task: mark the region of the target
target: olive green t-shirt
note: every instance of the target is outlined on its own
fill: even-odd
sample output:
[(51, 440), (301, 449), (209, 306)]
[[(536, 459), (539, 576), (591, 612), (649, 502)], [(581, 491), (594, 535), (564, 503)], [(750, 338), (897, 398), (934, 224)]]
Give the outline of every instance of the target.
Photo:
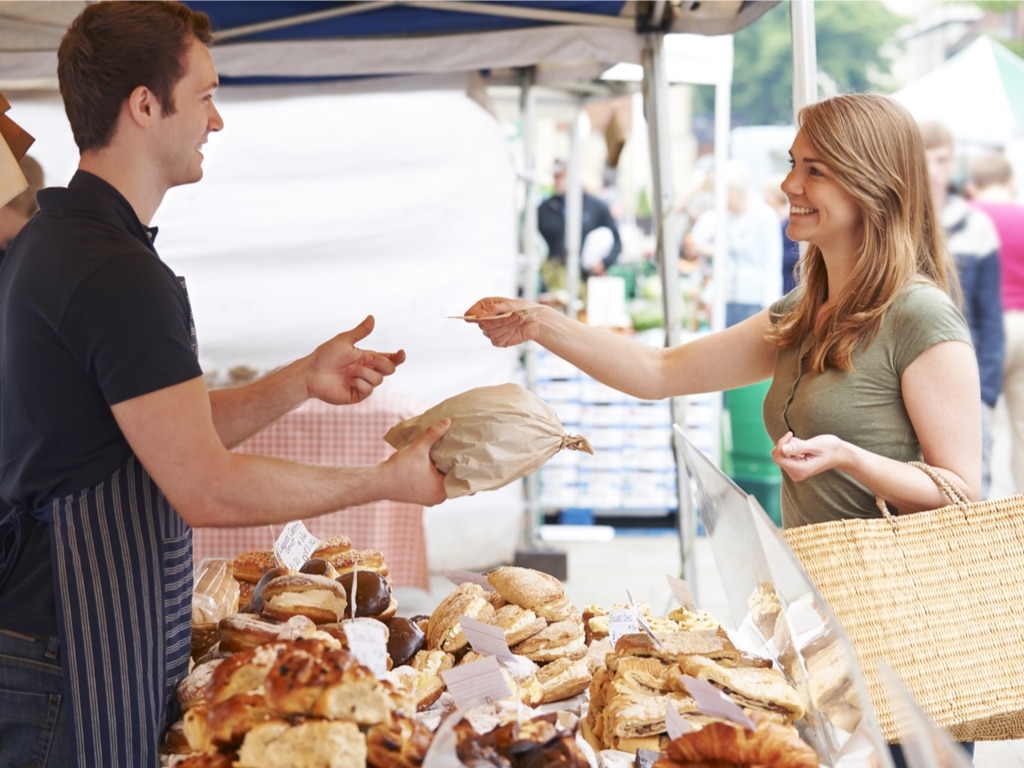
[[(860, 346), (853, 355), (853, 372), (836, 371), (800, 373), (800, 359), (809, 347), (809, 339), (799, 348), (783, 348), (778, 351), (774, 377), (764, 402), (763, 415), (768, 433), (775, 443), (790, 429), (800, 439), (829, 433), (874, 453), (901, 461), (921, 460), (921, 447), (904, 405), (901, 389), (901, 375), (920, 354), (937, 343), (953, 340), (971, 343), (970, 331), (964, 317), (944, 291), (928, 284), (914, 284), (903, 290), (886, 313), (879, 332), (871, 342)], [(829, 470), (797, 483), (783, 473), (781, 495), (782, 522), (785, 528), (846, 518), (879, 516), (873, 492), (840, 470)], [(773, 317), (794, 297), (792, 293), (771, 306)]]

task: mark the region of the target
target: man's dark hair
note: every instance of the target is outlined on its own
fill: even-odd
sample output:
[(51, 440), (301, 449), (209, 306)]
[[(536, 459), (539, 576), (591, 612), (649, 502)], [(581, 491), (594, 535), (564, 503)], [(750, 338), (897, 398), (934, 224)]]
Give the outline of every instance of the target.
[(145, 86), (153, 92), (166, 114), (175, 112), (172, 90), (184, 73), (186, 51), (193, 39), (208, 44), (213, 38), (208, 17), (179, 2), (151, 2), (108, 1), (89, 4), (72, 23), (62, 40), (58, 52), (58, 78), (60, 91), (79, 152), (106, 147), (111, 140), (118, 115), (124, 102), (137, 86)]

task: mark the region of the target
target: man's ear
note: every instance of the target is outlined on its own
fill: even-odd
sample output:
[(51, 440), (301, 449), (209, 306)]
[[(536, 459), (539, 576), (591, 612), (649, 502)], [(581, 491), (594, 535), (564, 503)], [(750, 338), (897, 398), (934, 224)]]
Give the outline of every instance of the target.
[(132, 120), (140, 125), (147, 125), (156, 116), (159, 109), (159, 104), (154, 95), (146, 86), (137, 86), (130, 94), (127, 101), (127, 108)]

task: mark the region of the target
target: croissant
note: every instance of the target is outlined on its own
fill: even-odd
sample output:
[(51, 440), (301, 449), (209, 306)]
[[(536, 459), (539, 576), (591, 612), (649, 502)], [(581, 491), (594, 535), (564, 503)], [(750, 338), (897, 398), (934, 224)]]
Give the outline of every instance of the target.
[(689, 765), (717, 760), (742, 766), (771, 766), (775, 768), (818, 768), (820, 763), (816, 752), (788, 727), (765, 721), (758, 722), (756, 730), (750, 730), (736, 724), (720, 721), (707, 724), (699, 730), (687, 733), (671, 741), (666, 750), (667, 758), (675, 764)]

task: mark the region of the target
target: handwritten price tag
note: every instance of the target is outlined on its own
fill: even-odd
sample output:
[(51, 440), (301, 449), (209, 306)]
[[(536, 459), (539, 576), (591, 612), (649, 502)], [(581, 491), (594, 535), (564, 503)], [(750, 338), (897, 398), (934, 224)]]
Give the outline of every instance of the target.
[(459, 621), (461, 628), (473, 650), (485, 655), (492, 655), (501, 659), (514, 657), (509, 648), (503, 630), (498, 626), (484, 623), (466, 616), (461, 616)]
[(370, 669), (379, 680), (387, 677), (387, 651), (385, 625), (379, 622), (361, 621), (353, 621), (349, 620), (344, 622), (343, 627), (348, 643), (349, 650), (362, 665)]
[(275, 543), (275, 550), (278, 560), (287, 567), (297, 570), (307, 561), (314, 550), (319, 546), (320, 542), (304, 525), (301, 521), (292, 521), (286, 525)]
[(457, 586), (467, 582), (478, 584), (487, 591), (493, 591), (493, 587), (489, 583), (485, 575), (469, 571), (456, 569), (445, 569), (444, 574), (451, 582)]
[(457, 666), (442, 672), (441, 675), (458, 708), (464, 710), (480, 704), (490, 703), (511, 697), (512, 692), (505, 677), (502, 673), (497, 658), (493, 656), (488, 656), (480, 660)]
[(697, 612), (697, 607), (693, 593), (687, 581), (671, 575), (666, 575), (667, 582), (676, 601), (680, 606), (692, 612)]

